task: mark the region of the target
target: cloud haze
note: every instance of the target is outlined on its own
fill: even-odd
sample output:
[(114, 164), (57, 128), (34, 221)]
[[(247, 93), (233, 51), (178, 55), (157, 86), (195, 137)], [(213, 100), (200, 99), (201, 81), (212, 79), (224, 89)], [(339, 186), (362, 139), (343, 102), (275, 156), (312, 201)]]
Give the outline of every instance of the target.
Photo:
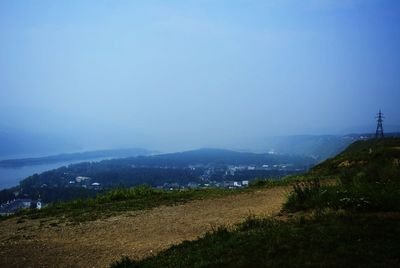
[(370, 126), (374, 127), (374, 115), (380, 107), (387, 116), (387, 124), (400, 125), (400, 52), (400, 3), (396, 1), (336, 1), (324, 0), (294, 1), (244, 1), (0, 1), (0, 110), (0, 125), (32, 131), (62, 135), (78, 141), (84, 148), (138, 146), (164, 150), (175, 150), (207, 146), (245, 148), (267, 136), (301, 134), (340, 133), (350, 128)]

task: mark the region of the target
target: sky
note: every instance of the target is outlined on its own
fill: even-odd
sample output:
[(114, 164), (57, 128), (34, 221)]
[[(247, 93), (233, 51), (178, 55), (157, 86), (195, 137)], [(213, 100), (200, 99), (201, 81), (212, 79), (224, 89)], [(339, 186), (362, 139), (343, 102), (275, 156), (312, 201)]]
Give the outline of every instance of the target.
[(375, 128), (375, 115), (381, 108), (386, 117), (384, 125), (400, 131), (400, 1), (396, 0), (252, 0), (144, 1), (102, 0), (28, 1), (1, 0), (0, 6), (0, 127), (63, 137), (74, 141), (84, 148), (143, 147), (167, 151), (203, 147), (248, 148), (268, 136), (310, 134), (341, 134)]

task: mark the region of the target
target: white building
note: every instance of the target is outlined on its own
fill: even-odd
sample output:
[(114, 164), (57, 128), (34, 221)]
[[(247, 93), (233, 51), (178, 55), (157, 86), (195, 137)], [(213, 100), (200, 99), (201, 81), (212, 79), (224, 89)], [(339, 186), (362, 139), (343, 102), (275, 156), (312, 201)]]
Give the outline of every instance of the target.
[(90, 180), (90, 177), (79, 176), (75, 178), (75, 181), (79, 183), (87, 180)]
[(232, 186), (237, 187), (241, 187), (242, 186), (240, 182), (234, 181), (234, 185)]

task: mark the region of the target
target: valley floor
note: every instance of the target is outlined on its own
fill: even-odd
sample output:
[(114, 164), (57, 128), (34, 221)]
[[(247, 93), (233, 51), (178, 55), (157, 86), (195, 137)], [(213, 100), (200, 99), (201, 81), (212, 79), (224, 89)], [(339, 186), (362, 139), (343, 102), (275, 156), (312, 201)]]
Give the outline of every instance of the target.
[(268, 189), (261, 189), (214, 199), (198, 200), (175, 206), (164, 206), (145, 211), (129, 212), (105, 219), (77, 224), (60, 223), (59, 219), (50, 218), (31, 220), (23, 220), (16, 218), (0, 221), (0, 267), (108, 267), (113, 261), (118, 260), (124, 255), (136, 258), (142, 258), (155, 254), (168, 247), (186, 240), (193, 240), (222, 225), (231, 226), (240, 222), (250, 216), (270, 216), (279, 213), (291, 187), (276, 187)]

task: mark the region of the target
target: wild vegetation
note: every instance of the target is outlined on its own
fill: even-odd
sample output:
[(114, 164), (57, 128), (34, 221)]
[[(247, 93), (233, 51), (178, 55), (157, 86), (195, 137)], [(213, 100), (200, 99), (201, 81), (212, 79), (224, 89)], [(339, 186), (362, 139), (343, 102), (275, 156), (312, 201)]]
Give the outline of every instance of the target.
[(350, 146), (345, 151), (334, 158), (328, 160), (313, 168), (309, 174), (310, 177), (334, 177), (337, 181), (336, 185), (321, 186), (317, 178), (311, 181), (298, 183), (294, 186), (294, 190), (288, 199), (285, 208), (290, 211), (294, 211), (308, 209), (322, 209), (326, 208), (337, 209), (350, 209), (356, 211), (400, 211), (400, 138), (390, 138), (356, 142)]

